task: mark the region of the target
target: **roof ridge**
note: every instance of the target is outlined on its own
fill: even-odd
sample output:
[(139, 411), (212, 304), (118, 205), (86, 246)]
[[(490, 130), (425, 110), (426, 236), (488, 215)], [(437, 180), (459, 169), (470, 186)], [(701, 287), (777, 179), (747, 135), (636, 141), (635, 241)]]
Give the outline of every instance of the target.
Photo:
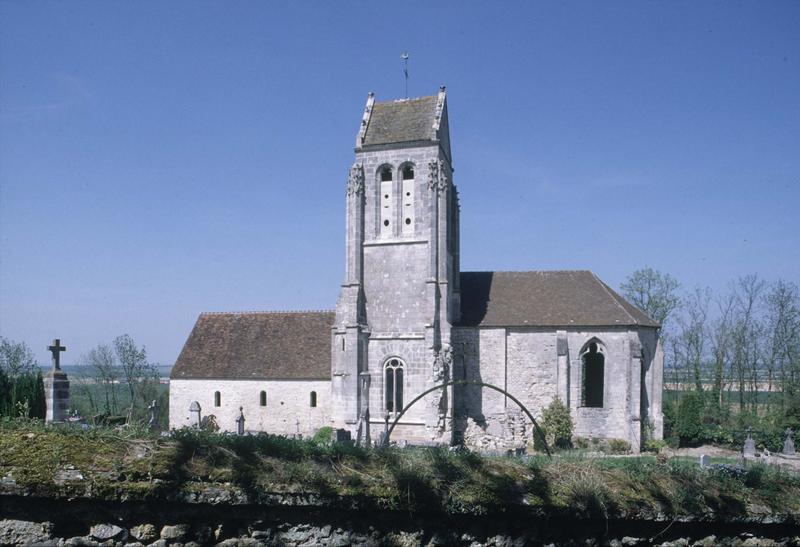
[(335, 313), (335, 310), (329, 309), (318, 309), (314, 310), (256, 310), (234, 311), (201, 312), (200, 315), (211, 315), (256, 314), (274, 315), (283, 314), (292, 314), (315, 313)]
[(623, 312), (626, 315), (632, 320), (635, 325), (640, 325), (640, 321), (639, 321), (621, 304), (617, 298), (612, 292), (608, 286), (604, 283), (592, 272), (591, 274), (594, 279), (603, 289), (614, 302)]
[(436, 95), (428, 95), (416, 97), (405, 98), (391, 99), (384, 101), (376, 101), (375, 104), (384, 104), (406, 102), (420, 100), (438, 98), (438, 94)]
[(568, 273), (587, 272), (594, 276), (594, 274), (591, 270), (583, 269), (577, 269), (575, 270), (486, 270), (464, 271), (459, 272), (462, 273)]

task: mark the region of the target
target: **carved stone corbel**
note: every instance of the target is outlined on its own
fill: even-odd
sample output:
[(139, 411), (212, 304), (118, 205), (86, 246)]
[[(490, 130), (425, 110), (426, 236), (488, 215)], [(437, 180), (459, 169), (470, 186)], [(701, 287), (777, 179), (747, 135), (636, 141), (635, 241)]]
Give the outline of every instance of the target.
[(360, 196), (364, 194), (364, 181), (365, 181), (363, 165), (359, 163), (354, 163), (349, 172), (346, 192), (348, 197), (353, 195)]

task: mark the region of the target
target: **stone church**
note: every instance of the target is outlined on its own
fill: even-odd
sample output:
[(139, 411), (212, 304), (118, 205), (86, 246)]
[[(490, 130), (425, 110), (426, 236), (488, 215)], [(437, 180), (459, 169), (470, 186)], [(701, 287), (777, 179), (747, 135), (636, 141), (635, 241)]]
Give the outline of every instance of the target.
[[(478, 447), (509, 448), (530, 441), (533, 426), (512, 397), (537, 416), (557, 397), (571, 409), (576, 436), (625, 439), (637, 451), (644, 435), (662, 437), (661, 401), (663, 366), (658, 324), (615, 292), (590, 271), (460, 271), (459, 198), (453, 175), (446, 94), (443, 87), (436, 96), (381, 102), (368, 97), (355, 144), (355, 161), (348, 173), (346, 189), (345, 273), (335, 311), (201, 313), (172, 371), (170, 390), (170, 428), (191, 425), (190, 406), (213, 418), (222, 430), (235, 431), (240, 413), (245, 419), (245, 430), (308, 436), (325, 425), (350, 430), (353, 436), (377, 440), (389, 421), (400, 418), (390, 438), (422, 443), (466, 442)], [(418, 394), (451, 380), (462, 381), (435, 390), (401, 413)]]

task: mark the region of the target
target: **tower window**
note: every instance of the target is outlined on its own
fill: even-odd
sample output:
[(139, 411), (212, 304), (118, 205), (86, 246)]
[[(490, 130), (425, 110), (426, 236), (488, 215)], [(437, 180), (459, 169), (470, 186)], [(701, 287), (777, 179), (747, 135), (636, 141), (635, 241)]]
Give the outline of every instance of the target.
[(603, 404), (604, 378), (604, 356), (602, 348), (594, 341), (589, 344), (588, 348), (582, 355), (583, 368), (582, 391), (582, 398), (583, 406), (587, 407), (602, 408)]
[(380, 168), (378, 174), (380, 181), (380, 201), (379, 205), (380, 213), (380, 223), (379, 228), (381, 237), (390, 237), (393, 235), (392, 222), (396, 205), (395, 202), (395, 194), (392, 168), (388, 165)]
[(260, 406), (264, 407), (265, 406), (267, 405), (267, 396), (265, 391), (261, 391), (260, 393), (259, 400)]
[(403, 219), (402, 234), (408, 236), (414, 234), (414, 186), (415, 186), (413, 165), (407, 164), (402, 167), (402, 187), (401, 214)]
[(385, 366), (384, 378), (385, 380), (385, 407), (388, 412), (393, 413), (399, 413), (403, 408), (403, 389), (404, 385), (403, 378), (404, 365), (402, 361), (398, 359), (390, 359)]
[(221, 395), (219, 391), (214, 392), (214, 406), (216, 407), (220, 407), (221, 405)]
[(315, 391), (311, 391), (310, 394), (310, 407), (316, 407), (317, 405), (317, 394)]

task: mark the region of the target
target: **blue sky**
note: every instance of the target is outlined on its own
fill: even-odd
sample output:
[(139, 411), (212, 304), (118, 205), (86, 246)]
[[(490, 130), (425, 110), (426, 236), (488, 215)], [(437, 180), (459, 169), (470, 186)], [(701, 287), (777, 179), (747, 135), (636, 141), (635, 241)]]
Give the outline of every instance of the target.
[(447, 84), (455, 173), (462, 200), (462, 268), (471, 270), (590, 269), (614, 287), (644, 264), (672, 274), (688, 288), (699, 285), (720, 289), (737, 276), (755, 272), (767, 279), (800, 280), (800, 2), (204, 2), (4, 2), (0, 2), (0, 335), (27, 342), (45, 363), (47, 341), (59, 336), (69, 348), (62, 360), (69, 363), (98, 343), (128, 332), (157, 362), (173, 363), (200, 311), (333, 308), (343, 274), (345, 179), (367, 91), (386, 101), (404, 95), (400, 53), (410, 51), (409, 96), (430, 95)]

